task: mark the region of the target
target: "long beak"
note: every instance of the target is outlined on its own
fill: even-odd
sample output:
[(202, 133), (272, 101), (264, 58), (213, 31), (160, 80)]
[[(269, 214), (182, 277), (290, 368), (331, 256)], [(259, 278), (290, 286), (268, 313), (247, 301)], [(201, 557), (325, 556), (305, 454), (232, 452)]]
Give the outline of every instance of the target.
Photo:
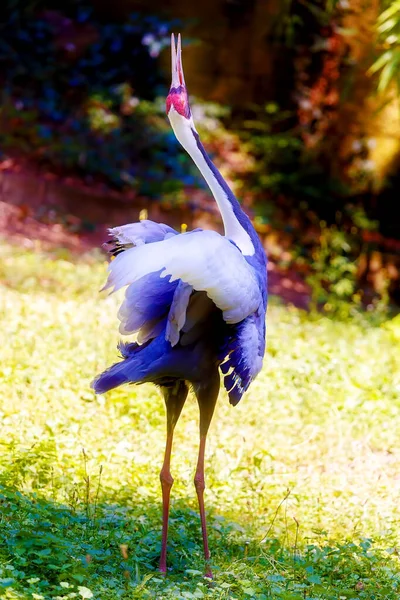
[(184, 77), (182, 64), (181, 47), (181, 36), (182, 35), (178, 34), (177, 47), (175, 45), (175, 37), (173, 33), (171, 36), (171, 45), (172, 77), (171, 88), (177, 88), (180, 86), (185, 86), (185, 82)]

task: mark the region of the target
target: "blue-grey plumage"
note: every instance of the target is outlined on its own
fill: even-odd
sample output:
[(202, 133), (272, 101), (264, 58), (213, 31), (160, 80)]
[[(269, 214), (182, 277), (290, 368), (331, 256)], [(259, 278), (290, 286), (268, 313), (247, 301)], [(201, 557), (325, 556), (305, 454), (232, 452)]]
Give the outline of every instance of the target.
[(205, 440), (219, 390), (219, 370), (224, 375), (223, 379), (231, 404), (236, 405), (261, 369), (265, 346), (265, 318), (267, 302), (267, 277), (265, 252), (252, 224), (202, 145), (192, 118), (183, 74), (179, 36), (177, 50), (172, 36), (172, 84), (167, 100), (167, 113), (176, 137), (192, 158), (205, 178), (220, 210), (225, 230), (224, 237), (214, 231), (197, 230), (180, 234), (169, 226), (146, 220), (112, 229), (108, 249), (115, 257), (109, 266), (109, 276), (104, 289), (117, 290), (126, 286), (125, 299), (118, 313), (121, 334), (137, 334), (137, 342), (120, 345), (122, 360), (97, 377), (92, 384), (96, 393), (104, 393), (122, 384), (152, 382), (162, 387), (167, 407), (167, 448), (161, 476), (164, 502), (162, 554), (160, 564), (161, 571), (166, 572), (166, 538), (170, 483), (169, 463), (173, 431), (187, 395), (188, 383), (193, 386), (200, 407), (200, 455), (195, 480), (199, 498), (205, 555), (209, 559), (203, 499), (204, 481), (204, 452)]

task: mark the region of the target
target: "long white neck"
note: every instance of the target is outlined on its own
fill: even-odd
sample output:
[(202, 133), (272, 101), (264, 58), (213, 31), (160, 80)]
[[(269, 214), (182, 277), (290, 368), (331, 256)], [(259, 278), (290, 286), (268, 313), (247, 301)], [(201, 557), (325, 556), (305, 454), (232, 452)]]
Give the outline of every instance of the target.
[[(245, 224), (252, 227), (246, 215), (242, 212), (239, 204), (228, 186), (215, 166), (208, 157), (200, 141), (192, 119), (185, 119), (172, 108), (168, 115), (175, 134), (178, 140), (191, 157), (194, 162), (199, 169), (210, 188), (219, 208), (224, 225), (225, 235), (236, 244), (244, 255), (251, 256), (255, 253), (255, 248), (248, 232), (243, 225)], [(237, 214), (241, 214), (242, 224), (239, 220)]]

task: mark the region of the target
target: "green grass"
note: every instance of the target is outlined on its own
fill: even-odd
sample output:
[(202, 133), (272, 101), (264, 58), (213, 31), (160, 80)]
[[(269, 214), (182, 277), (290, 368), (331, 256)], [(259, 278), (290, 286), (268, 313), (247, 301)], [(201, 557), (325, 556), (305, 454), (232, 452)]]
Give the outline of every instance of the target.
[(263, 372), (239, 406), (232, 409), (222, 391), (208, 439), (206, 498), (215, 581), (212, 587), (204, 580), (200, 529), (193, 478), (197, 449), (197, 409), (194, 399), (188, 401), (176, 431), (172, 468), (174, 479), (167, 576), (164, 580), (157, 572), (161, 533), (161, 496), (158, 475), (162, 461), (165, 433), (163, 400), (153, 386), (120, 389), (101, 397), (94, 397), (89, 385), (93, 376), (116, 359), (118, 297), (103, 298), (97, 293), (105, 278), (105, 262), (94, 255), (73, 264), (64, 258), (25, 252), (4, 244), (1, 248), (0, 293), (0, 589), (5, 599), (93, 598), (105, 600), (144, 598), (242, 598), (299, 600), (310, 599), (398, 599), (400, 592), (399, 538), (400, 468), (400, 324), (394, 320), (384, 323), (365, 315), (344, 323), (274, 305), (268, 310), (268, 348)]

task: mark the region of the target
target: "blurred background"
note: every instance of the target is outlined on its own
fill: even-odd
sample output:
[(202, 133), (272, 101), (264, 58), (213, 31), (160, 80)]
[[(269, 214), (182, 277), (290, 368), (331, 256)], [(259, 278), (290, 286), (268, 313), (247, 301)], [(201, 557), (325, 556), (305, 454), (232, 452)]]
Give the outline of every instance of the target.
[(400, 40), (400, 1), (352, 0), (206, 0), (194, 4), (185, 0), (65, 0), (62, 4), (51, 0), (3, 0), (0, 11), (0, 236), (29, 248), (40, 245), (56, 251), (82, 252), (101, 244), (107, 227), (135, 220), (141, 215), (179, 227), (221, 227), (219, 215), (201, 176), (175, 139), (165, 115), (164, 101), (170, 84), (170, 33), (181, 31), (184, 42), (184, 65), (195, 121), (208, 150), (252, 218), (270, 256), (270, 291), (301, 307), (315, 307), (330, 314), (345, 316), (357, 306), (380, 312), (400, 303)]

